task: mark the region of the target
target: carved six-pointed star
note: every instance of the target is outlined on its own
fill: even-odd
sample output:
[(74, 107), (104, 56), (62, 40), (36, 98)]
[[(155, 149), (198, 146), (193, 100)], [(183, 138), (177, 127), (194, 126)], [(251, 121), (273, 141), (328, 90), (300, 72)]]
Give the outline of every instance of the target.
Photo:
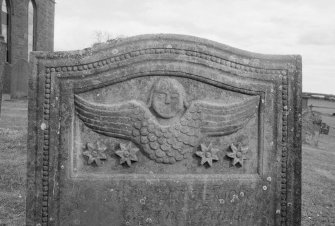
[(88, 142), (86, 145), (86, 149), (87, 150), (83, 151), (83, 156), (85, 156), (88, 158), (87, 163), (89, 165), (91, 165), (95, 163), (97, 166), (101, 166), (102, 164), (101, 160), (106, 160), (107, 158), (106, 154), (104, 153), (107, 149), (107, 146), (103, 143), (99, 141), (94, 142), (96, 143), (92, 143)]
[(128, 144), (120, 143), (120, 149), (115, 152), (115, 154), (119, 156), (121, 158), (120, 160), (120, 164), (126, 163), (129, 166), (131, 166), (131, 162), (134, 161), (138, 161), (136, 154), (139, 150), (137, 147), (132, 147), (132, 143), (130, 141)]
[(218, 161), (219, 159), (217, 155), (217, 152), (220, 150), (212, 147), (212, 143), (211, 142), (207, 148), (204, 144), (202, 144), (200, 145), (201, 151), (197, 151), (196, 154), (197, 156), (201, 157), (201, 163), (203, 166), (206, 162), (209, 166), (212, 166), (213, 162), (213, 160)]
[(246, 158), (246, 154), (248, 150), (248, 147), (243, 147), (241, 143), (238, 143), (236, 147), (233, 143), (232, 145), (231, 143), (230, 148), (232, 151), (231, 153), (227, 153), (227, 155), (228, 157), (233, 159), (233, 165), (236, 166), (236, 164), (240, 164), (240, 166), (243, 166), (243, 160), (247, 159)]

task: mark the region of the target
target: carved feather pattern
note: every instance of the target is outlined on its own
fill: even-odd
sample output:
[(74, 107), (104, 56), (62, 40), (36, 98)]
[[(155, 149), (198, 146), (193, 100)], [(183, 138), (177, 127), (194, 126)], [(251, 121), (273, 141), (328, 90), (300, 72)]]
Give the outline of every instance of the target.
[(199, 101), (195, 104), (202, 114), (201, 132), (209, 136), (223, 136), (228, 135), (234, 133), (243, 127), (254, 115), (257, 107), (259, 103), (259, 96), (253, 96), (241, 102), (236, 103), (232, 104), (217, 104), (203, 101)]
[(255, 113), (259, 98), (257, 97), (252, 97), (242, 102), (229, 105), (221, 105), (203, 101), (194, 101), (186, 111), (179, 121), (168, 126), (161, 125), (143, 102), (133, 100), (121, 103), (111, 105), (92, 103), (78, 96), (75, 96), (75, 107), (77, 115), (84, 123), (89, 128), (98, 133), (108, 136), (130, 140), (137, 144), (146, 155), (151, 159), (160, 163), (168, 163), (172, 164), (185, 158), (195, 151), (196, 147), (205, 136), (224, 136), (235, 132), (242, 128), (250, 119)]

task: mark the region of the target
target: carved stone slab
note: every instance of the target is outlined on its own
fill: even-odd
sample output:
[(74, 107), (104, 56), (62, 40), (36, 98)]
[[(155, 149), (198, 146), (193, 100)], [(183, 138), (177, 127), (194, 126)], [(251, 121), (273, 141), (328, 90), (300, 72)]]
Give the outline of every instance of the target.
[(0, 116), (1, 114), (1, 109), (2, 97), (4, 85), (4, 69), (6, 50), (6, 43), (4, 41), (2, 36), (0, 36)]
[(11, 84), (10, 91), (12, 100), (13, 99), (25, 97), (27, 97), (28, 91), (28, 81), (29, 75), (31, 72), (30, 66), (28, 62), (24, 59), (20, 59), (16, 61), (16, 62), (11, 68), (11, 75), (10, 73), (11, 80)]
[(33, 57), (34, 66), (29, 88), (29, 146), (28, 171), (27, 225), (193, 225), (300, 225), (301, 185), (301, 56), (276, 56), (251, 53), (210, 41), (194, 37), (177, 35), (144, 35), (119, 40), (96, 48), (73, 52), (35, 53)]

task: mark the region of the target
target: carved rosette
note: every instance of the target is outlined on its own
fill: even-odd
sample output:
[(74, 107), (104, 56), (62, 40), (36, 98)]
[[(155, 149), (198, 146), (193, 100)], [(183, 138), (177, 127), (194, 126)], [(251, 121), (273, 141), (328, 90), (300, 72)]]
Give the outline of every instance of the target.
[(115, 152), (116, 155), (120, 157), (120, 164), (124, 164), (125, 162), (130, 167), (132, 162), (137, 162), (138, 160), (136, 153), (140, 150), (136, 147), (132, 147), (132, 142), (130, 142), (127, 144), (120, 143), (120, 149), (116, 151)]
[(204, 165), (206, 163), (210, 166), (212, 166), (213, 162), (214, 161), (218, 161), (219, 159), (217, 155), (217, 152), (220, 150), (212, 147), (212, 143), (210, 143), (209, 146), (204, 146), (206, 145), (202, 144), (200, 146), (201, 151), (197, 151), (196, 154), (197, 156), (201, 158), (201, 165)]
[(238, 145), (232, 144), (230, 146), (230, 150), (233, 152), (225, 154), (228, 155), (226, 156), (232, 159), (232, 164), (235, 166), (240, 165), (238, 166), (243, 166), (243, 162), (246, 158), (246, 155), (249, 149), (248, 147), (244, 146), (243, 147), (241, 143), (236, 144)]
[(90, 142), (86, 144), (86, 148), (83, 152), (83, 157), (84, 155), (87, 159), (87, 163), (88, 165), (92, 165), (101, 166), (102, 164), (102, 160), (106, 160), (107, 159), (107, 155), (105, 153), (106, 149), (107, 151), (107, 146), (103, 143), (99, 141), (98, 141), (94, 143), (90, 143)]

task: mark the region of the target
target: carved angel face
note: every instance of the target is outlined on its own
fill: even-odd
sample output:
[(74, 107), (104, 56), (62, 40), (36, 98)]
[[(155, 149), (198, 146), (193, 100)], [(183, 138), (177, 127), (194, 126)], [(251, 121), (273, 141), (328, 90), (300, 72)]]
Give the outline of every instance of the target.
[(184, 103), (185, 93), (184, 89), (180, 83), (175, 80), (171, 79), (160, 79), (154, 86), (152, 91), (151, 102), (151, 107), (160, 117), (168, 119), (175, 117), (179, 113), (184, 109)]

